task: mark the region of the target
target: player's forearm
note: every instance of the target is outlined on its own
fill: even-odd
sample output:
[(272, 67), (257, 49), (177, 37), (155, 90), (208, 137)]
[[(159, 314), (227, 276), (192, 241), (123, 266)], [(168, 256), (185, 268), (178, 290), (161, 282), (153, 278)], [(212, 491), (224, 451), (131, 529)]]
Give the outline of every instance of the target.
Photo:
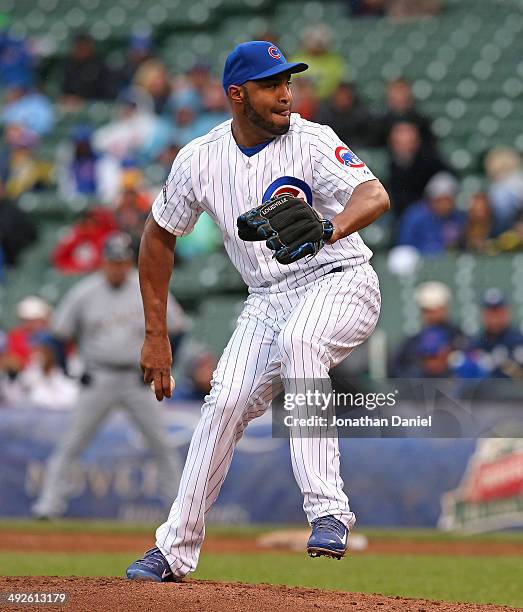
[(139, 270), (140, 286), (144, 309), (146, 335), (167, 335), (167, 320), (166, 316), (168, 289), (173, 266), (176, 238), (157, 224), (151, 214), (145, 225), (140, 247), (139, 260)]
[(383, 214), (390, 209), (390, 202), (386, 191), (382, 185), (378, 180), (373, 180), (358, 185), (354, 190), (344, 210), (333, 218), (332, 221), (334, 228), (334, 232), (329, 244), (331, 244), (342, 238), (347, 236), (366, 227), (376, 220)]

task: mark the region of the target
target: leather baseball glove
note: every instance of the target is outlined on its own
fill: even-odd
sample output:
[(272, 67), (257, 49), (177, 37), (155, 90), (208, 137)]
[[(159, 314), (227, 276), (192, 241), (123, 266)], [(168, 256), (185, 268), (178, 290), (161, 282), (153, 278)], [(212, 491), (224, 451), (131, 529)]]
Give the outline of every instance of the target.
[(281, 194), (246, 212), (239, 216), (237, 220), (238, 235), (244, 241), (258, 241), (265, 240), (268, 248), (274, 251), (273, 257), (281, 264), (287, 265), (307, 256), (314, 256), (333, 235), (333, 225), (329, 220), (321, 218), (315, 210), (302, 199), (294, 197), (288, 194)]

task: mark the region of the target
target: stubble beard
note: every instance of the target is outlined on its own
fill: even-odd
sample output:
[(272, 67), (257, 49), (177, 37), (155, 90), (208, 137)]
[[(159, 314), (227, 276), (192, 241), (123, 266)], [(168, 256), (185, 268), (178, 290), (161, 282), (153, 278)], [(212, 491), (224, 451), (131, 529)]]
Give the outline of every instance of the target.
[(286, 134), (289, 130), (290, 126), (290, 121), (285, 125), (279, 126), (274, 123), (263, 118), (254, 108), (251, 103), (247, 89), (245, 87), (244, 92), (244, 113), (247, 119), (257, 127), (265, 131), (274, 136), (278, 136)]

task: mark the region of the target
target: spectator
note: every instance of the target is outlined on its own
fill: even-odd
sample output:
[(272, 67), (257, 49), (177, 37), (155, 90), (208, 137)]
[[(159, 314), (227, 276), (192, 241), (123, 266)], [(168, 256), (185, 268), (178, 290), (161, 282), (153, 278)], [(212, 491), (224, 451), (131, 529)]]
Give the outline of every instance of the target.
[(35, 339), (37, 335), (44, 331), (48, 331), (51, 313), (51, 307), (46, 301), (39, 297), (30, 295), (21, 300), (17, 305), (16, 310), (19, 324), (7, 332), (7, 354), (13, 369), (18, 372), (27, 367), (30, 361)]
[(61, 147), (57, 156), (58, 189), (62, 198), (67, 201), (73, 201), (79, 198), (97, 199), (101, 198), (101, 156), (95, 152), (91, 141), (92, 137), (92, 128), (87, 125), (76, 125), (71, 132), (71, 140)]
[(17, 377), (18, 373), (17, 368), (19, 363), (15, 361), (14, 368), (8, 352), (7, 334), (0, 328), (0, 408), (8, 404), (13, 404), (18, 402), (23, 397)]
[(465, 214), (455, 209), (455, 202), (458, 186), (456, 179), (448, 173), (438, 173), (429, 182), (425, 190), (425, 200), (411, 205), (405, 212), (400, 222), (399, 244), (413, 246), (423, 255), (436, 255), (457, 248), (462, 240), (465, 226)]
[(521, 217), (523, 212), (523, 165), (520, 155), (514, 149), (507, 147), (496, 147), (489, 152), (485, 160), (485, 169), (490, 182), (488, 191), (494, 217), (494, 231), (496, 235), (511, 229)]
[(150, 197), (145, 191), (141, 190), (142, 176), (141, 172), (136, 169), (129, 169), (123, 174), (122, 181), (122, 190), (115, 213), (115, 217), (118, 229), (126, 233), (131, 237), (133, 250), (137, 255), (145, 222), (149, 214), (152, 202)]
[(78, 387), (75, 381), (68, 377), (60, 366), (57, 351), (57, 342), (49, 333), (37, 334), (33, 341), (33, 350), (29, 364), (19, 376), (19, 384), (25, 400), (35, 405), (53, 409), (66, 409), (73, 407), (78, 395)]
[(381, 129), (381, 144), (385, 146), (389, 142), (392, 129), (397, 123), (409, 123), (416, 126), (423, 146), (434, 146), (434, 137), (431, 128), (431, 121), (416, 109), (411, 87), (409, 82), (404, 79), (400, 78), (388, 82), (386, 86), (386, 110), (379, 122)]
[(405, 21), (408, 20), (416, 19), (423, 16), (432, 16), (440, 12), (442, 6), (440, 0), (388, 0), (387, 9), (387, 16), (393, 19)]
[(33, 132), (38, 136), (42, 136), (51, 132), (55, 123), (55, 115), (53, 106), (49, 99), (44, 95), (35, 90), (26, 82), (21, 79), (18, 83), (12, 83), (10, 88), (7, 91), (1, 116), (2, 122), (6, 125), (18, 124)]
[(22, 81), (29, 84), (33, 82), (34, 77), (33, 72), (34, 64), (33, 59), (29, 51), (25, 40), (15, 37), (7, 29), (0, 32), (0, 86), (7, 88)]
[(22, 125), (12, 124), (5, 129), (5, 147), (2, 152), (0, 160), (1, 172), (6, 178), (6, 192), (8, 197), (15, 200), (24, 193), (30, 191), (36, 191), (50, 187), (53, 181), (53, 168), (52, 163), (39, 159), (34, 152), (38, 144), (38, 138), (36, 134)]
[(337, 87), (329, 98), (322, 103), (313, 120), (330, 126), (338, 135), (340, 139), (354, 148), (372, 146), (376, 144), (376, 135), (373, 128), (374, 122), (367, 107), (359, 100), (353, 85), (343, 81)]
[(95, 271), (101, 266), (103, 246), (108, 236), (115, 231), (117, 227), (115, 219), (111, 212), (101, 208), (94, 208), (85, 212), (79, 221), (60, 238), (51, 256), (53, 263), (57, 270), (65, 274), (82, 274)]
[(63, 77), (62, 92), (66, 106), (76, 107), (86, 100), (102, 100), (114, 98), (115, 93), (114, 89), (115, 81), (102, 57), (97, 53), (93, 39), (88, 33), (78, 33), (74, 38), (70, 49), (65, 59), (62, 71)]
[(386, 0), (348, 0), (350, 14), (354, 17), (380, 17), (385, 15), (385, 6)]
[(503, 252), (510, 252), (523, 249), (523, 219), (518, 219), (512, 227), (498, 234), (495, 233), (495, 224), (493, 217), (492, 209), (488, 195), (482, 192), (478, 192), (472, 196), (467, 215), (467, 222), (462, 247), (469, 251), (486, 253), (492, 255)]
[(392, 212), (398, 218), (409, 205), (423, 197), (423, 191), (432, 177), (439, 172), (448, 171), (448, 167), (439, 157), (434, 150), (424, 147), (420, 138), (419, 131), (415, 124), (403, 122), (394, 125), (391, 130), (389, 142), (389, 155), (388, 188), (392, 203)]
[(133, 85), (147, 93), (151, 99), (155, 114), (162, 114), (165, 110), (171, 94), (171, 86), (168, 73), (166, 67), (161, 61), (152, 58), (143, 62), (137, 69), (133, 79)]
[(176, 143), (182, 147), (195, 138), (202, 135), (198, 122), (198, 118), (201, 107), (198, 95), (192, 90), (183, 90), (176, 93), (171, 100), (171, 108), (173, 109), (172, 126), (170, 137), (170, 141)]
[(171, 170), (173, 163), (181, 148), (178, 144), (173, 142), (169, 142), (163, 150), (159, 154), (155, 160), (163, 167), (164, 171), (164, 176), (165, 180), (166, 180)]
[(450, 312), (451, 293), (447, 285), (434, 281), (429, 281), (418, 286), (415, 293), (415, 299), (421, 315), (422, 325), (420, 332), (406, 339), (395, 357), (392, 367), (392, 375), (396, 377), (408, 377), (415, 371), (417, 350), (424, 330), (438, 328), (445, 334), (447, 343), (452, 350), (464, 350), (467, 345), (467, 340), (461, 329), (451, 321)]
[(438, 327), (430, 327), (423, 330), (420, 334), (416, 348), (416, 354), (418, 359), (415, 368), (414, 377), (429, 378), (450, 378), (452, 375), (449, 362), (449, 358), (451, 353), (451, 348), (448, 337), (442, 329)]
[[(302, 38), (302, 48), (296, 54), (300, 61), (308, 64), (307, 78), (312, 80), (316, 92), (320, 99), (326, 99), (331, 95), (342, 80), (344, 76), (345, 61), (343, 57), (331, 50), (332, 38), (332, 32), (326, 24), (320, 23), (304, 31)], [(294, 74), (293, 78), (297, 82), (300, 77)], [(290, 62), (299, 60), (290, 58)]]
[(16, 264), (21, 253), (37, 239), (37, 230), (36, 226), (28, 214), (23, 211), (7, 197), (5, 184), (0, 175), (0, 244), (6, 265), (13, 266)]
[(127, 89), (131, 84), (137, 70), (143, 63), (152, 58), (152, 39), (149, 33), (137, 33), (131, 35), (129, 39), (128, 47), (123, 66), (119, 67), (118, 78), (120, 83), (119, 88), (120, 91)]
[(131, 155), (141, 156), (145, 162), (154, 159), (165, 146), (169, 139), (169, 124), (157, 116), (139, 91), (129, 90), (119, 98), (119, 112), (117, 118), (94, 132), (92, 143), (95, 148), (99, 152), (120, 160)]
[(498, 288), (489, 288), (484, 295), (482, 312), (483, 330), (472, 342), (472, 347), (478, 354), (482, 363), (489, 371), (491, 376), (497, 378), (513, 378), (521, 380), (523, 373), (523, 334), (511, 325), (511, 311), (504, 294)]
[(464, 231), (462, 246), (464, 250), (475, 252), (485, 252), (491, 247), (490, 241), (493, 236), (493, 230), (492, 213), (489, 200), (487, 194), (483, 192), (477, 192), (471, 197), (467, 213), (467, 219)]
[(210, 67), (206, 62), (198, 61), (190, 68), (182, 80), (178, 84), (177, 91), (176, 93), (188, 90), (193, 93), (194, 107), (196, 112), (199, 112), (204, 100), (206, 90), (215, 82), (210, 71)]
[(318, 97), (316, 93), (316, 89), (311, 79), (303, 77), (293, 81), (293, 101), (292, 110), (305, 119), (312, 120), (318, 109), (319, 103)]
[[(413, 374), (413, 378), (470, 379), (484, 379), (488, 374), (471, 355), (461, 352), (453, 352), (448, 336), (441, 327), (428, 327), (420, 335), (416, 350), (418, 360)], [(460, 396), (466, 391), (467, 387), (462, 387), (454, 390)]]
[(186, 401), (202, 401), (209, 392), (211, 388), (211, 380), (217, 365), (217, 360), (215, 355), (209, 351), (202, 351), (194, 355), (188, 359), (185, 365), (185, 375), (179, 383), (176, 388), (172, 398), (175, 402), (177, 400)]
[(212, 83), (205, 89), (202, 104), (202, 111), (197, 121), (197, 131), (202, 135), (206, 133), (216, 126), (230, 118), (229, 106), (222, 87), (219, 83)]

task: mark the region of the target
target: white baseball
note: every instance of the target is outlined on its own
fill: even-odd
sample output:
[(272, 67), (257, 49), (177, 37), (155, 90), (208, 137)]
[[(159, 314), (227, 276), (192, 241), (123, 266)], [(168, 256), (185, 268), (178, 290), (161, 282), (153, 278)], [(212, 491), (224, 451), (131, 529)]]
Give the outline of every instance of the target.
[[(170, 386), (171, 394), (175, 388), (176, 385), (174, 377), (171, 374), (170, 379)], [(154, 379), (150, 384), (151, 391), (154, 393), (155, 391)]]

